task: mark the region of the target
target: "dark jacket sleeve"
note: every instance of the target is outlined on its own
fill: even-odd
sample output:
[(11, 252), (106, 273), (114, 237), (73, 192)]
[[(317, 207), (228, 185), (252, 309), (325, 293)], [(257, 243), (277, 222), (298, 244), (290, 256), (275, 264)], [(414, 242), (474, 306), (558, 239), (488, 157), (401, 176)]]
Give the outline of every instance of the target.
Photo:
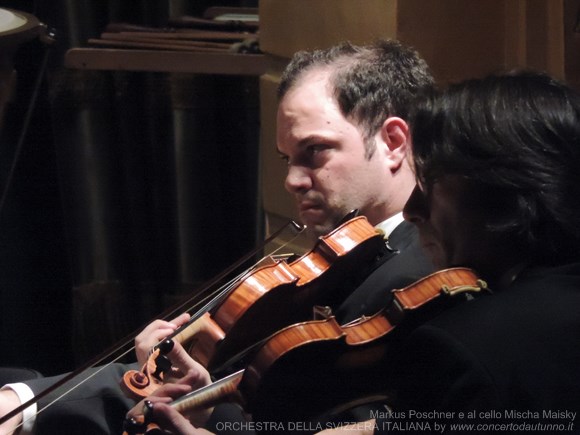
[[(124, 373), (128, 370), (137, 368), (137, 364), (129, 365), (116, 363), (103, 367), (91, 368), (58, 389), (44, 397), (38, 403), (38, 409), (43, 411), (36, 416), (36, 433), (44, 435), (56, 434), (85, 435), (111, 433), (122, 433), (122, 426), (127, 411), (136, 403), (125, 396), (119, 387), (119, 383)], [(36, 396), (66, 375), (48, 377), (26, 382)], [(61, 398), (61, 394), (75, 385), (79, 385)], [(80, 383), (83, 379), (87, 381)]]

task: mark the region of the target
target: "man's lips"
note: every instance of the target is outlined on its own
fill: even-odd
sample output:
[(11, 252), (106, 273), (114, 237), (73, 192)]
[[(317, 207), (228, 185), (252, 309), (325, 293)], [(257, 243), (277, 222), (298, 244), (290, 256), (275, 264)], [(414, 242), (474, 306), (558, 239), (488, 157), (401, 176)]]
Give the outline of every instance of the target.
[(320, 209), (321, 207), (319, 204), (311, 201), (303, 201), (298, 204), (298, 208), (300, 213), (304, 212), (309, 211), (316, 209)]
[(303, 199), (298, 199), (297, 203), (298, 205), (298, 211), (301, 213), (307, 211), (320, 209), (322, 208), (322, 204), (318, 201), (311, 199), (305, 198), (301, 198)]

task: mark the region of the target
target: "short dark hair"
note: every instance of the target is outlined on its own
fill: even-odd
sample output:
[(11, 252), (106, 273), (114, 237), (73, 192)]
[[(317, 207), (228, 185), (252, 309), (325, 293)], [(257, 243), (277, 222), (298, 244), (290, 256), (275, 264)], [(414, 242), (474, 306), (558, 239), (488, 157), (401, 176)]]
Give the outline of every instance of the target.
[(438, 95), (434, 93), (418, 104), (411, 121), (414, 165), (419, 183), (429, 187), (440, 177), (451, 174), (459, 175), (479, 190), (481, 203), (489, 212), (501, 215), (491, 229), (518, 243), (532, 255), (534, 261), (541, 264), (557, 263), (579, 257), (580, 227), (580, 95), (571, 88), (543, 73), (528, 71), (519, 71), (463, 82)]
[(427, 64), (416, 51), (395, 40), (380, 40), (365, 46), (358, 46), (345, 42), (325, 50), (301, 51), (295, 54), (283, 73), (278, 90), (278, 98), (282, 99), (290, 89), (294, 87), (307, 72), (319, 68), (333, 68), (330, 80), (340, 110), (345, 117), (351, 117), (361, 128), (368, 152), (368, 144), (389, 115), (407, 119), (415, 96), (421, 91), (433, 86), (434, 81)]

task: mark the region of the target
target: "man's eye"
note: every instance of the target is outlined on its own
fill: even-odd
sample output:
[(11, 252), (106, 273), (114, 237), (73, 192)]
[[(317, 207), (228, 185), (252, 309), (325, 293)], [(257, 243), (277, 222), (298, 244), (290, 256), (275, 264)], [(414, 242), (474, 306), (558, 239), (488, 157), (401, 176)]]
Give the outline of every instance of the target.
[(290, 160), (289, 156), (280, 154), (279, 157), (286, 165), (289, 165), (290, 161)]
[(323, 150), (327, 148), (324, 145), (320, 144), (315, 144), (317, 145), (312, 145), (308, 147), (308, 150), (309, 154), (314, 155), (319, 153), (320, 152), (325, 151)]

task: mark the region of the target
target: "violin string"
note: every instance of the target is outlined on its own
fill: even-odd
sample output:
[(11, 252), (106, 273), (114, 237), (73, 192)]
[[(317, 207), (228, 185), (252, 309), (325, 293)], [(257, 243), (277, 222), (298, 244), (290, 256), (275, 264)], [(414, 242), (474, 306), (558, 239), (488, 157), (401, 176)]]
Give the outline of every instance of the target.
[[(202, 299), (199, 303), (211, 298), (216, 294), (214, 299), (218, 304), (223, 297), (230, 293), (233, 288), (235, 288), (236, 284), (243, 281), (244, 277), (250, 273), (257, 266), (252, 266), (241, 273), (225, 284), (223, 290), (219, 289), (213, 294), (211, 294)], [(293, 237), (293, 238), (277, 248), (268, 254), (262, 257), (257, 263), (258, 264), (262, 262), (269, 257), (275, 256), (277, 253), (283, 249), (290, 243), (298, 237), (299, 233)], [(216, 304), (208, 303), (199, 310), (194, 316), (198, 316), (210, 310)], [(190, 310), (196, 307), (194, 305)]]
[(216, 306), (236, 287), (238, 283), (243, 281), (243, 278), (251, 272), (259, 264), (268, 258), (274, 256), (291, 243), (304, 231), (305, 227), (301, 227), (291, 238), (273, 250), (269, 253), (265, 255), (252, 266), (248, 268), (214, 291), (210, 293), (185, 309), (183, 308), (192, 302), (193, 298), (186, 301), (181, 304), (172, 311), (169, 316), (178, 312), (183, 311), (189, 312), (197, 308), (203, 303), (209, 300), (210, 301), (197, 310), (195, 314), (192, 314), (189, 321), (182, 325), (150, 350), (150, 354), (159, 348), (160, 343), (166, 340), (174, 337), (198, 319), (204, 314)]
[[(202, 286), (195, 295), (179, 304), (169, 312), (164, 314), (163, 318), (167, 318), (172, 315), (174, 315), (179, 311), (191, 311), (208, 298), (213, 297), (221, 292), (225, 286), (227, 286), (249, 272), (255, 265), (245, 270), (239, 275), (209, 294), (200, 301), (193, 303), (194, 300), (199, 298), (203, 294), (209, 291), (211, 287), (224, 278), (243, 263), (249, 259), (249, 255), (246, 255), (244, 258), (228, 268), (212, 280), (208, 285)], [(287, 246), (292, 242), (307, 228), (290, 219), (286, 224), (271, 234), (265, 242), (259, 249), (263, 249), (280, 235), (285, 229), (290, 228), (294, 230), (293, 236), (269, 254), (261, 258), (256, 264), (260, 262), (265, 258), (274, 254)], [(250, 253), (256, 255), (258, 248)], [(190, 308), (184, 309), (185, 306)]]
[(244, 271), (233, 278), (227, 283), (214, 292), (207, 295), (186, 310), (183, 310), (183, 306), (187, 305), (187, 302), (181, 305), (173, 312), (184, 311), (188, 312), (196, 308), (201, 304), (209, 300), (208, 302), (196, 311), (196, 313), (191, 315), (190, 319), (156, 345), (152, 347), (149, 353), (150, 355), (159, 348), (162, 342), (168, 339), (172, 339), (197, 320), (204, 314), (214, 307), (225, 296), (230, 293), (240, 279), (248, 272)]

